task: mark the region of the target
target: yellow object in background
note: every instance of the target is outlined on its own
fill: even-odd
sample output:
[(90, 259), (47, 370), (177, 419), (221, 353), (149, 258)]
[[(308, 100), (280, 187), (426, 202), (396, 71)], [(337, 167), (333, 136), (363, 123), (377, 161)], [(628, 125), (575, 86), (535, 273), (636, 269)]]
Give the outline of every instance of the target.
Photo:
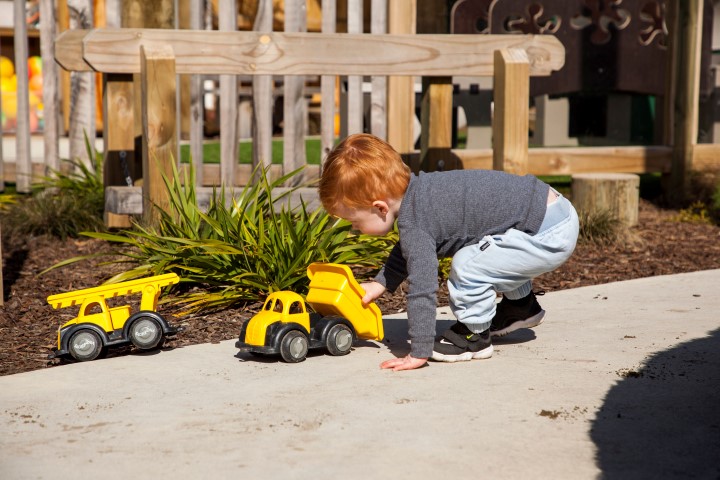
[(3, 79), (15, 76), (15, 72), (14, 63), (10, 59), (4, 56), (0, 56), (0, 75)]

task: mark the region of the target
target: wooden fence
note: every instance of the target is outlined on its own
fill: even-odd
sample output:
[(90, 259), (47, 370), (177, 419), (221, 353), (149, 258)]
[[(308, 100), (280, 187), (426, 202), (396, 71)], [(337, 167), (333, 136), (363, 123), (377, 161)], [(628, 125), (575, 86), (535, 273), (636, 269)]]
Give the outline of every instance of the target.
[[(41, 0), (41, 43), (44, 71), (45, 126), (43, 164), (32, 164), (23, 95), (20, 86), (16, 162), (13, 168), (0, 161), (0, 179), (15, 179), (18, 191), (29, 192), (31, 175), (60, 166), (57, 144), (62, 122), (61, 105), (71, 100), (61, 94), (64, 75), (57, 70), (53, 56), (75, 76), (93, 77), (94, 72), (104, 72), (104, 152), (110, 172), (136, 153), (135, 139), (143, 138), (147, 158), (150, 147), (177, 160), (180, 117), (176, 102), (161, 98), (146, 89), (157, 88), (166, 93), (179, 90), (176, 74), (191, 74), (190, 147), (199, 185), (232, 184), (241, 185), (250, 181), (251, 166), (238, 165), (238, 75), (252, 75), (253, 131), (253, 164), (269, 165), (271, 156), (273, 81), (284, 74), (283, 165), (275, 168), (287, 171), (306, 164), (304, 151), (306, 98), (302, 75), (321, 75), (321, 140), (323, 156), (335, 143), (336, 79), (340, 74), (346, 87), (347, 107), (342, 128), (343, 134), (367, 130), (389, 140), (416, 168), (501, 168), (542, 175), (603, 171), (622, 172), (684, 172), (690, 164), (693, 168), (718, 168), (719, 149), (714, 145), (696, 145), (692, 138), (692, 120), (678, 123), (684, 128), (674, 138), (674, 146), (532, 149), (528, 152), (522, 117), (508, 117), (508, 108), (517, 112), (527, 96), (500, 95), (496, 84), (494, 150), (450, 150), (452, 76), (496, 75), (493, 52), (527, 42), (539, 42), (553, 53), (546, 59), (525, 47), (531, 70), (550, 58), (556, 61), (559, 50), (549, 47), (552, 36), (490, 38), (488, 43), (471, 37), (443, 35), (414, 35), (415, 0), (371, 0), (370, 32), (364, 33), (363, 0), (347, 0), (347, 34), (336, 34), (337, 6), (335, 0), (322, 0), (322, 34), (306, 34), (304, 0), (285, 0), (285, 33), (272, 32), (272, 0), (260, 1), (253, 32), (235, 32), (237, 14), (234, 0), (219, 0), (219, 31), (202, 31), (204, 0), (190, 0), (190, 30), (82, 29), (65, 31), (56, 46), (56, 24), (67, 24), (66, 0)], [(208, 74), (220, 75), (220, 138), (222, 163), (218, 166), (202, 163), (202, 79)], [(86, 79), (87, 91), (72, 103), (90, 112), (80, 127), (70, 125), (68, 132), (78, 146), (70, 152), (82, 152), (82, 130), (94, 130), (93, 81)], [(413, 76), (423, 76), (421, 152), (414, 152), (411, 117), (414, 113)], [(24, 28), (24, 1), (15, 0), (18, 73), (22, 71)], [(141, 114), (166, 109), (161, 117), (145, 118), (146, 130), (159, 121), (164, 136), (141, 135)], [(120, 26), (118, 11), (120, 0), (106, 0), (108, 25)], [(687, 27), (672, 36), (692, 51), (693, 30)], [(511, 73), (497, 85), (510, 85), (510, 92), (525, 88), (517, 73)], [(508, 58), (501, 58), (506, 72), (525, 68), (510, 53)], [(363, 92), (363, 82), (373, 85), (368, 115)], [(678, 97), (691, 106), (694, 98), (681, 84)], [(152, 83), (146, 75), (157, 71), (164, 81)], [(308, 176), (316, 175), (317, 168), (307, 168)], [(675, 71), (690, 71), (681, 64)], [(145, 102), (141, 108), (143, 81)], [(114, 213), (129, 213), (118, 207)]]

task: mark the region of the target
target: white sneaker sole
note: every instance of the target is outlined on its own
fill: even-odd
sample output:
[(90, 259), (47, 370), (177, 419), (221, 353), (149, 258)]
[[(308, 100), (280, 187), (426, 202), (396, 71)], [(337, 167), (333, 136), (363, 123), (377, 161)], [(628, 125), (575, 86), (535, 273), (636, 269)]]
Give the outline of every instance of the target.
[(531, 328), (535, 327), (539, 325), (543, 322), (545, 314), (545, 310), (541, 310), (539, 313), (527, 319), (522, 321), (518, 321), (511, 324), (504, 329), (496, 331), (491, 331), (491, 337), (500, 337), (508, 334), (516, 330), (523, 328)]
[(490, 346), (477, 352), (465, 352), (459, 355), (450, 355), (438, 353), (433, 351), (431, 358), (436, 361), (452, 363), (463, 361), (469, 361), (473, 359), (487, 359), (491, 358), (495, 348), (491, 345)]

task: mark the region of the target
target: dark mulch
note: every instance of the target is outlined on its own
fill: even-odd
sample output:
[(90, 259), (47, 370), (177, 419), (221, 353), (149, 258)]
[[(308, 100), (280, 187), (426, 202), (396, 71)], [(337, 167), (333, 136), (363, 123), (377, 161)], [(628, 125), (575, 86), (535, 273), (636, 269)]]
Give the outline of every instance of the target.
[[(42, 237), (19, 242), (3, 238), (4, 306), (0, 307), (0, 376), (51, 367), (62, 363), (57, 360), (51, 362), (46, 359), (56, 340), (57, 326), (77, 314), (73, 309), (54, 310), (45, 301), (49, 295), (96, 286), (121, 269), (118, 265), (101, 265), (96, 261), (83, 262), (38, 276), (42, 270), (62, 260), (108, 249), (106, 244), (96, 240), (72, 239), (65, 241)], [(677, 212), (661, 209), (641, 199), (639, 226), (632, 230), (632, 240), (618, 245), (580, 244), (571, 259), (557, 271), (538, 277), (534, 288), (552, 291), (651, 276), (720, 268), (720, 227), (704, 224), (680, 223), (671, 219)], [(258, 303), (210, 314), (176, 317), (171, 310), (160, 308), (172, 323), (183, 325), (187, 329), (175, 339), (167, 342), (165, 349), (201, 343), (212, 343), (237, 337), (242, 323), (258, 309)], [(406, 308), (402, 288), (393, 295), (387, 294), (377, 302), (384, 313), (394, 313)], [(440, 305), (448, 304), (444, 284), (438, 295)], [(130, 347), (114, 351), (112, 355), (132, 354)]]

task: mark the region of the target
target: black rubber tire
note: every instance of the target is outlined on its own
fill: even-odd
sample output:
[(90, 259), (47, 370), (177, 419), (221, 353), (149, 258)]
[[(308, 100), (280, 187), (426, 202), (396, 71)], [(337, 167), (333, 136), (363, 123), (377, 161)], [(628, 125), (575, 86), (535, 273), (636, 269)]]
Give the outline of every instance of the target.
[(297, 363), (305, 360), (308, 352), (309, 344), (307, 336), (298, 330), (289, 330), (283, 337), (280, 344), (280, 355), (285, 362), (292, 363)]
[(83, 329), (74, 333), (69, 340), (68, 345), (68, 350), (71, 356), (76, 360), (81, 362), (94, 360), (102, 354), (104, 349), (104, 344), (100, 335), (95, 331), (88, 329)]
[(162, 343), (164, 336), (162, 327), (159, 321), (149, 316), (141, 316), (133, 322), (128, 332), (129, 338), (133, 345), (142, 350), (147, 350), (155, 348)]
[(328, 351), (331, 355), (338, 356), (347, 355), (351, 350), (353, 343), (353, 332), (346, 324), (337, 324), (332, 326), (328, 332), (326, 340), (326, 346)]

